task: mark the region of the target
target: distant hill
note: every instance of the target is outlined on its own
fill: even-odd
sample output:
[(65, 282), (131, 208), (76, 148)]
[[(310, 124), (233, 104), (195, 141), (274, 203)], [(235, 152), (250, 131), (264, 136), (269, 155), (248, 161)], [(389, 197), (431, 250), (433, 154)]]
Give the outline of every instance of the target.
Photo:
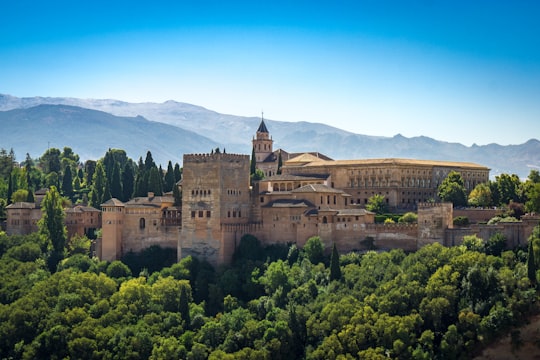
[[(251, 140), (260, 122), (259, 117), (245, 117), (222, 114), (194, 105), (173, 101), (161, 103), (129, 103), (116, 100), (36, 97), (19, 98), (8, 95), (0, 95), (0, 110), (7, 112), (0, 113), (3, 131), (8, 120), (16, 115), (20, 117), (31, 116), (37, 124), (45, 117), (53, 119), (52, 108), (57, 110), (61, 119), (67, 115), (63, 107), (54, 108), (37, 106), (45, 104), (67, 105), (100, 111), (94, 112), (75, 111), (72, 107), (72, 122), (80, 121), (81, 125), (72, 125), (72, 130), (84, 130), (82, 138), (74, 136), (73, 131), (54, 131), (44, 139), (44, 133), (38, 131), (35, 138), (29, 137), (26, 129), (20, 129), (23, 124), (26, 128), (29, 123), (11, 124), (23, 131), (6, 130), (8, 134), (18, 134), (1, 139), (0, 147), (8, 148), (13, 147), (17, 154), (29, 152), (34, 157), (41, 155), (46, 148), (48, 140), (55, 147), (70, 146), (84, 158), (100, 158), (109, 147), (124, 148), (133, 159), (145, 155), (147, 150), (151, 150), (155, 160), (165, 165), (168, 160), (181, 161), (182, 153), (207, 152), (218, 146), (230, 152), (251, 154)], [(497, 144), (465, 146), (458, 143), (449, 143), (422, 136), (407, 138), (398, 134), (392, 137), (380, 137), (355, 134), (323, 124), (306, 122), (285, 122), (265, 119), (276, 149), (280, 147), (292, 152), (309, 151), (318, 151), (336, 159), (378, 158), (391, 157), (475, 162), (490, 167), (492, 176), (502, 173), (514, 173), (523, 178), (527, 176), (531, 169), (540, 169), (540, 141), (532, 139), (523, 144), (503, 146)], [(91, 115), (94, 122), (100, 119), (102, 126), (98, 132), (87, 117)], [(132, 127), (142, 127), (146, 130), (139, 132)]]
[(117, 148), (124, 149), (131, 158), (137, 161), (140, 156), (144, 159), (149, 149), (155, 161), (166, 167), (168, 160), (181, 163), (183, 153), (200, 152), (208, 152), (219, 145), (211, 140), (190, 131), (162, 123), (150, 121), (140, 116), (136, 117), (119, 117), (103, 112), (66, 105), (40, 105), (26, 109), (18, 109), (0, 112), (0, 122), (3, 134), (0, 141), (0, 147), (7, 149), (13, 148), (19, 161), (24, 160), (26, 152), (34, 158), (41, 156), (49, 146), (61, 149), (65, 146), (69, 146), (84, 160), (101, 158), (109, 148)]

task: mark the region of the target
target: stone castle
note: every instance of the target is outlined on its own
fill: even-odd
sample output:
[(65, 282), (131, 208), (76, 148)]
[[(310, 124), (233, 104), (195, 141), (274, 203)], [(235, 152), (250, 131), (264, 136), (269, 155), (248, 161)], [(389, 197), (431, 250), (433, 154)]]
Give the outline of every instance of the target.
[[(496, 232), (502, 232), (508, 240), (508, 247), (523, 245), (539, 221), (537, 216), (529, 215), (522, 217), (522, 222), (482, 225), (501, 210), (453, 209), (451, 204), (436, 202), (438, 187), (451, 171), (460, 172), (468, 191), (489, 180), (489, 168), (474, 163), (424, 160), (396, 159), (335, 160), (318, 152), (290, 153), (282, 149), (273, 150), (273, 142), (263, 118), (252, 141), (256, 167), (264, 173), (265, 179), (250, 183), (251, 156), (216, 152), (209, 154), (186, 154), (183, 158), (183, 178), (178, 184), (182, 192), (182, 206), (175, 206), (172, 194), (155, 197), (153, 193), (124, 202), (114, 198), (101, 205), (102, 210), (79, 205), (66, 210), (66, 225), (69, 237), (77, 234), (92, 237), (98, 228), (102, 228), (102, 238), (97, 240), (96, 253), (102, 260), (117, 260), (130, 251), (138, 252), (154, 245), (178, 250), (178, 259), (190, 255), (203, 258), (214, 264), (229, 263), (242, 236), (249, 234), (256, 236), (263, 244), (295, 244), (301, 248), (311, 236), (319, 236), (329, 250), (334, 242), (340, 252), (364, 250), (401, 248), (410, 252), (435, 241), (448, 246), (459, 245), (465, 235), (475, 234), (486, 240)], [(26, 234), (37, 231), (37, 222), (41, 217), (40, 203), (48, 190), (37, 191), (35, 203), (15, 203), (7, 206), (7, 234)], [(375, 214), (364, 209), (368, 199), (376, 194), (384, 196), (388, 208), (400, 212), (417, 211), (418, 221), (414, 224), (375, 224)], [(473, 225), (453, 228), (453, 217), (458, 215), (470, 218)]]
[[(182, 206), (175, 207), (172, 195), (139, 197), (124, 203), (114, 198), (102, 204), (102, 238), (98, 253), (103, 260), (115, 260), (130, 251), (136, 252), (153, 245), (177, 249), (178, 259), (190, 255), (203, 258), (214, 264), (229, 263), (242, 235), (250, 234), (255, 236), (264, 244), (295, 244), (301, 248), (311, 236), (319, 236), (328, 249), (335, 243), (340, 252), (363, 250), (369, 248), (414, 250), (426, 244), (437, 242), (446, 245), (455, 245), (461, 242), (464, 235), (476, 233), (489, 237), (493, 232), (500, 231), (510, 236), (515, 246), (524, 243), (538, 221), (537, 217), (526, 217), (517, 225), (486, 228), (453, 229), (453, 210), (451, 204), (433, 202), (437, 197), (437, 188), (451, 171), (460, 172), (468, 191), (489, 179), (489, 168), (474, 163), (399, 159), (334, 160), (320, 153), (289, 153), (281, 149), (273, 150), (273, 142), (263, 118), (252, 142), (257, 166), (265, 175), (264, 179), (250, 184), (250, 156), (223, 153), (201, 154), (186, 154), (183, 158), (183, 177), (179, 184), (182, 191)], [(376, 194), (383, 195), (389, 208), (401, 211), (418, 210), (418, 224), (375, 224), (375, 213), (364, 210), (369, 198)]]

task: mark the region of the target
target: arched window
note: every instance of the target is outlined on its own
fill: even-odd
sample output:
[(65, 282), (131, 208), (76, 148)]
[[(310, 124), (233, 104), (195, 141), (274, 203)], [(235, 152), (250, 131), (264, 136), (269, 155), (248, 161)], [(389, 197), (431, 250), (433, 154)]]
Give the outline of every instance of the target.
[(325, 215), (323, 218), (323, 224), (327, 224), (328, 222), (327, 218)]
[(145, 220), (144, 218), (140, 218), (139, 223), (139, 225), (140, 229), (144, 229), (145, 227)]

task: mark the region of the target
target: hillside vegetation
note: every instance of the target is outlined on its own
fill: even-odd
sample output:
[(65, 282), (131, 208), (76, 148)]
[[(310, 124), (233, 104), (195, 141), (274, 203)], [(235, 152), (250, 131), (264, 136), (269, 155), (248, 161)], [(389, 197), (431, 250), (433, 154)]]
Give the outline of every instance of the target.
[[(446, 359), (471, 358), (474, 351), (514, 325), (522, 323), (534, 307), (539, 295), (531, 281), (526, 250), (507, 251), (497, 256), (469, 250), (464, 246), (447, 248), (435, 243), (409, 255), (401, 251), (356, 253), (326, 257), (320, 239), (312, 237), (303, 249), (281, 246), (262, 247), (255, 237), (243, 237), (231, 266), (215, 269), (203, 261), (189, 257), (175, 264), (174, 259), (164, 262), (170, 251), (153, 247), (142, 254), (131, 254), (122, 261), (104, 262), (79, 253), (69, 256), (60, 262), (56, 271), (51, 274), (46, 265), (47, 243), (36, 234), (12, 237), (1, 234), (0, 241), (0, 358), (161, 359), (355, 359)], [(537, 244), (540, 229), (536, 229), (532, 241)]]

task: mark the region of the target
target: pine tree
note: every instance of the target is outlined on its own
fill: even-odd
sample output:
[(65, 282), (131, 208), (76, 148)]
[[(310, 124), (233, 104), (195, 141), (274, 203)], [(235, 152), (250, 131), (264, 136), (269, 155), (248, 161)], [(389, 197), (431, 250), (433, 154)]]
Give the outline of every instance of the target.
[(56, 187), (52, 186), (49, 190), (41, 203), (42, 211), (42, 218), (39, 220), (38, 225), (40, 236), (51, 245), (52, 250), (49, 256), (48, 263), (50, 272), (54, 272), (58, 263), (64, 257), (66, 241), (67, 241), (67, 232), (64, 223), (65, 214), (62, 205), (62, 199)]
[(336, 245), (334, 242), (331, 256), (330, 269), (330, 280), (340, 280), (341, 278), (341, 270), (339, 260), (339, 256)]
[(528, 277), (531, 282), (532, 285), (535, 286), (537, 281), (536, 278), (536, 272), (537, 268), (535, 258), (533, 243), (534, 237), (531, 236), (529, 239), (528, 254), (527, 262), (528, 272)]

